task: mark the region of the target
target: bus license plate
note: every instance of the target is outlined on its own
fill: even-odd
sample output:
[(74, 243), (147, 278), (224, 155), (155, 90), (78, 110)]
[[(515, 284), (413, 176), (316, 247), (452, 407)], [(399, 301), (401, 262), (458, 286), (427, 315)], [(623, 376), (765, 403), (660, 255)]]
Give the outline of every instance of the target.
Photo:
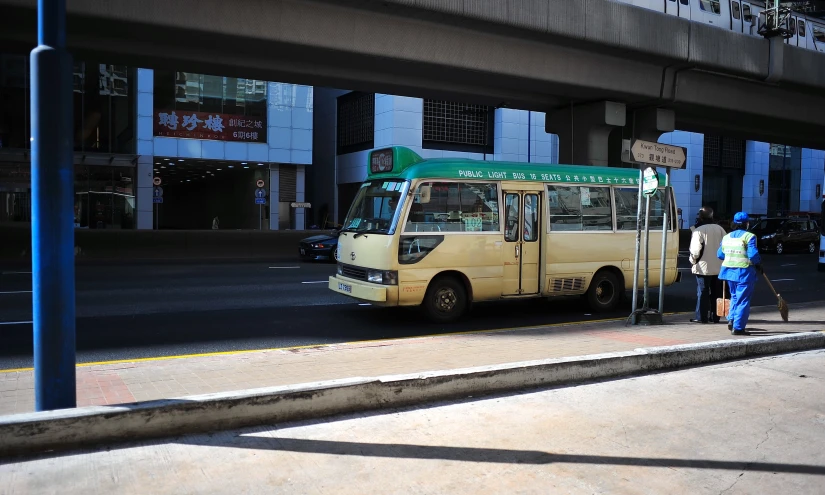
[(339, 281), (338, 286), (339, 290), (340, 290), (347, 293), (352, 293), (352, 286), (347, 284), (341, 283)]
[(300, 255), (305, 255), (305, 249), (300, 249)]

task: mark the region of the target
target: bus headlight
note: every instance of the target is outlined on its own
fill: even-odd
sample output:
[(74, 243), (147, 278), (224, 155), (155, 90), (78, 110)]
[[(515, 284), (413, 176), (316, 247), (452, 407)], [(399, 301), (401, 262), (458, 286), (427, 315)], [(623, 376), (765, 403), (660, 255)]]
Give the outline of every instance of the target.
[(369, 270), (367, 273), (367, 282), (385, 285), (397, 285), (398, 283), (397, 271)]
[(337, 263), (337, 273), (338, 275), (342, 275), (343, 273), (343, 267), (342, 263)]

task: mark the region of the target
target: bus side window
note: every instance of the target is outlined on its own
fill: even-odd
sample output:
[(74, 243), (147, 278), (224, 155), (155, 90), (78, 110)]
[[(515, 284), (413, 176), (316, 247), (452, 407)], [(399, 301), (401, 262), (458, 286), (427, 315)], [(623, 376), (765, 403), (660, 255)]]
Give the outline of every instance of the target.
[(609, 187), (571, 186), (558, 186), (550, 185), (548, 189), (548, 197), (550, 217), (550, 231), (588, 231), (600, 230), (613, 231), (611, 200)]
[(805, 38), (806, 36), (806, 28), (805, 21), (799, 19), (798, 24), (798, 32), (799, 36)]
[(413, 198), (421, 198), (421, 187), (428, 187), (430, 191), (428, 201), (424, 202), (414, 199), (409, 209), (409, 213), (403, 232), (500, 232), (499, 221), (498, 186), (494, 183), (430, 182), (420, 184)]
[(508, 242), (517, 242), (519, 239), (519, 195), (510, 193), (505, 195), (505, 207), (504, 211), (505, 231), (505, 240)]
[(525, 194), (524, 211), (524, 242), (533, 242), (538, 240), (540, 229), (538, 223), (539, 202), (538, 195), (534, 194)]

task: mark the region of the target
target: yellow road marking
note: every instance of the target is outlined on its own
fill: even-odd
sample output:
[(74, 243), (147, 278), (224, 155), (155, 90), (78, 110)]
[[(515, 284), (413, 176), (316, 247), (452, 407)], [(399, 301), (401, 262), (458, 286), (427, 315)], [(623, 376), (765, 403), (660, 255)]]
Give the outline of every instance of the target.
[[(274, 348), (239, 350), (152, 357), (115, 360), (83, 363), (77, 364), (77, 368), (94, 366), (144, 362), (228, 355), (273, 351), (287, 351), (303, 349), (374, 343), (392, 341), (420, 339), (448, 336), (499, 333), (540, 328), (555, 328), (575, 325), (626, 321), (627, 317), (618, 317), (615, 318), (567, 322), (481, 330), (473, 330), (444, 333), (420, 335), (409, 337), (402, 337), (356, 341), (326, 344), (316, 344), (297, 346)], [(7, 373), (33, 371), (32, 367), (22, 368), (0, 370), (0, 373)], [(669, 316), (691, 314), (691, 312), (670, 312), (662, 316)]]

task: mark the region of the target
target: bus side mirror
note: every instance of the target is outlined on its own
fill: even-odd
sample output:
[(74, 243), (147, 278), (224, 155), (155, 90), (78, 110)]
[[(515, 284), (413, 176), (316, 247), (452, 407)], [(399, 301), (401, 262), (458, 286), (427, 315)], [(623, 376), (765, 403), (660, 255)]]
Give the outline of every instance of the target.
[(419, 186), (419, 203), (426, 204), (430, 202), (431, 196), (431, 186)]

